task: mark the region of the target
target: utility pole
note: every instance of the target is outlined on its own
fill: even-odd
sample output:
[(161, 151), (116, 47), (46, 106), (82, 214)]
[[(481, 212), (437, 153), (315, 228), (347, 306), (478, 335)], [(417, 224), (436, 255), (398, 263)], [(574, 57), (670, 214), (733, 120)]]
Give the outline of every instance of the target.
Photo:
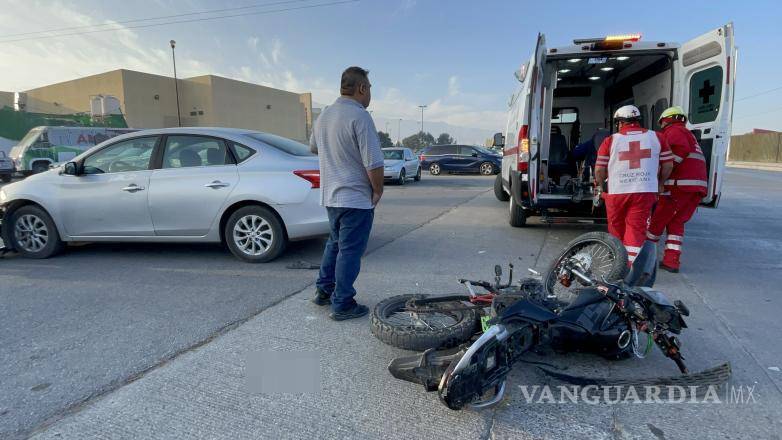
[(423, 143), (424, 129), (424, 109), (427, 108), (427, 105), (421, 105), (417, 106), (421, 109), (421, 129), (419, 137), (420, 138), (419, 145), (422, 150), (424, 147)]
[(402, 118), (399, 118), (398, 121), (398, 125), (397, 142), (397, 146), (399, 146), (401, 145), (400, 141), (401, 123)]
[(170, 44), (172, 51), (172, 56), (174, 72), (175, 91), (176, 95), (177, 114), (178, 122), (178, 126), (181, 127), (181, 120), (180, 107), (178, 89), (178, 83), (176, 70), (175, 53), (175, 47), (176, 43), (175, 40), (170, 40)]

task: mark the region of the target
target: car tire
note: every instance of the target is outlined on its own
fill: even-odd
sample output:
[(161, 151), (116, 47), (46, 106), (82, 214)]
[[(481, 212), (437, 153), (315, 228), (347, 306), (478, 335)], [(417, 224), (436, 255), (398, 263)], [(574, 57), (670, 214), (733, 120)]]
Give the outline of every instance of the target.
[(246, 206), (234, 212), (225, 224), (224, 233), (225, 242), (233, 255), (244, 262), (253, 263), (263, 263), (271, 261), (278, 257), (284, 250), (287, 245), (288, 240), (280, 220), (274, 212), (267, 208), (259, 206)]
[(479, 167), (479, 171), (481, 175), (488, 175), (486, 176), (493, 175), (495, 172), (495, 165), (489, 162), (482, 162)]
[(434, 163), (429, 166), (429, 171), (431, 175), (440, 175), (442, 171), (440, 166), (438, 163)]
[(12, 178), (12, 175), (8, 174), (6, 175), (4, 175), (0, 176), (0, 178), (4, 184), (5, 183), (11, 182)]
[(522, 206), (518, 204), (513, 196), (509, 196), (509, 224), (514, 227), (522, 227), (526, 226), (527, 215), (526, 212)]
[(403, 167), (400, 171), (399, 177), (397, 181), (398, 184), (401, 185), (405, 185), (407, 177), (406, 176), (406, 172), (404, 168)]
[(421, 180), (422, 173), (420, 165), (417, 170), (417, 172), (413, 180), (417, 182)]
[(503, 202), (508, 201), (509, 194), (505, 192), (502, 183), (502, 179), (500, 174), (498, 174), (495, 179), (494, 186), (494, 192), (495, 196), (498, 200)]
[(40, 161), (33, 163), (32, 168), (31, 167), (32, 174), (36, 174), (47, 171), (49, 169), (49, 165), (48, 162)]
[(32, 205), (28, 205), (15, 210), (10, 217), (10, 229), (8, 236), (14, 250), (24, 257), (35, 259), (44, 259), (55, 255), (63, 250), (64, 246), (57, 229), (56, 225), (50, 215), (40, 207)]

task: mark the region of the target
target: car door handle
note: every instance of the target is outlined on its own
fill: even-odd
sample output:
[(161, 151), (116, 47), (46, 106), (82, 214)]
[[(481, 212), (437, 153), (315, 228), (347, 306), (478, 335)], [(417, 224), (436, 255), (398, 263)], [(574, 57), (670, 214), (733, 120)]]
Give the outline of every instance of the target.
[(203, 186), (215, 189), (229, 186), (229, 183), (222, 182), (217, 180)]
[(123, 188), (121, 189), (124, 191), (133, 193), (134, 192), (141, 191), (145, 189), (146, 188), (138, 186), (135, 184), (130, 184), (130, 185)]

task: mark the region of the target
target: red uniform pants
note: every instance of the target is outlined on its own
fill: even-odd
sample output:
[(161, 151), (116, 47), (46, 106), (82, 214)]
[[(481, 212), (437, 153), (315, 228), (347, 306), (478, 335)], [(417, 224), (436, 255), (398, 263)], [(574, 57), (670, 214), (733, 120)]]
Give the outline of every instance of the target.
[(631, 194), (606, 194), (605, 198), (609, 233), (620, 239), (623, 243), (627, 251), (629, 262), (632, 264), (645, 240), (652, 208), (657, 198), (656, 193), (633, 193)]
[(664, 256), (662, 263), (666, 266), (676, 269), (680, 267), (681, 248), (685, 229), (685, 223), (690, 220), (697, 208), (703, 196), (697, 192), (687, 192), (672, 190), (670, 195), (661, 196), (654, 211), (647, 235), (650, 240), (657, 242), (666, 229), (667, 235)]

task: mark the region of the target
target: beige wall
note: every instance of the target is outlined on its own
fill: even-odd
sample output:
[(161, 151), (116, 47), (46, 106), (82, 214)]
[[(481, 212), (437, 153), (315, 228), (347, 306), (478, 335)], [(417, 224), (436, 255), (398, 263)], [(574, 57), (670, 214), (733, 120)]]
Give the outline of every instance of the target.
[[(216, 76), (208, 75), (178, 80), (182, 126), (221, 126), (266, 131), (300, 141), (307, 141), (312, 125), (312, 99), (309, 93), (299, 94)], [(173, 78), (122, 69), (75, 80), (51, 85), (27, 91), (29, 112), (64, 114), (90, 111), (90, 95), (112, 95), (120, 100), (121, 110), (129, 126), (137, 128), (157, 128), (178, 126), (176, 96)], [(13, 106), (13, 96), (11, 92), (9, 105)]]
[(4, 107), (9, 107), (13, 109), (14, 107), (14, 92), (6, 92), (0, 91), (0, 110)]
[(122, 112), (125, 113), (122, 69), (42, 87), (26, 91), (27, 95), (27, 112), (62, 114), (70, 114), (90, 111), (90, 95), (113, 95), (120, 100)]
[(764, 162), (771, 163), (777, 163), (782, 162), (782, 133), (752, 133), (742, 135), (732, 136), (729, 151), (728, 160), (733, 161)]

